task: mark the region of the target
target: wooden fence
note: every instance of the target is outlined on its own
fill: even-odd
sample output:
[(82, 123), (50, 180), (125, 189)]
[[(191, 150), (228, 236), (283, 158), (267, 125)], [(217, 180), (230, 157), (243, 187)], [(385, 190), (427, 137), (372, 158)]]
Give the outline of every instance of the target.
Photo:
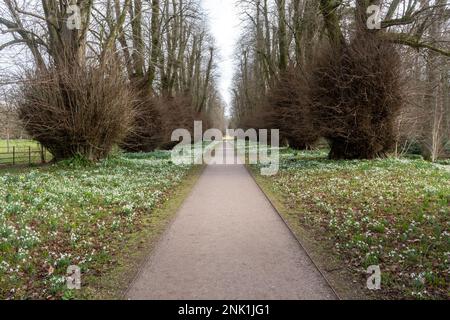
[(36, 145), (34, 146), (20, 146), (0, 147), (0, 166), (27, 164), (29, 165), (34, 164), (46, 163), (51, 157), (47, 150), (41, 145)]

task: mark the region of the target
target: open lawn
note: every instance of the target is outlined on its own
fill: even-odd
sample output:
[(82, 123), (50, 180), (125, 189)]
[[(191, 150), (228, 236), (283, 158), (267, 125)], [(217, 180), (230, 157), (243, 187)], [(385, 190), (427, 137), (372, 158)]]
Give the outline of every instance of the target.
[[(369, 161), (330, 161), (326, 159), (326, 152), (320, 151), (302, 152), (287, 149), (281, 152), (280, 172), (275, 176), (269, 177), (257, 176), (262, 186), (287, 209), (282, 213), (287, 220), (298, 224), (309, 234), (311, 239), (325, 247), (341, 262), (341, 267), (348, 269), (362, 288), (367, 280), (366, 268), (371, 265), (379, 265), (382, 273), (381, 290), (376, 292), (377, 298), (450, 299), (449, 287), (450, 255), (450, 167), (444, 162), (439, 166), (420, 160), (396, 159), (385, 159)], [(252, 170), (258, 176), (259, 170)]]
[[(30, 162), (33, 164), (41, 163), (41, 147), (39, 143), (33, 140), (22, 139), (18, 139), (8, 140), (0, 139), (0, 165), (24, 164), (29, 164)], [(51, 160), (52, 156), (49, 152), (46, 152), (45, 157), (46, 161)]]
[(99, 279), (115, 265), (117, 255), (123, 250), (129, 236), (143, 227), (143, 221), (152, 216), (154, 210), (164, 203), (191, 170), (191, 166), (176, 166), (170, 160), (170, 152), (156, 152), (137, 156), (117, 155), (96, 165), (83, 166), (75, 161), (61, 163), (44, 168), (4, 170), (0, 170), (0, 298), (14, 298), (18, 299), (33, 298), (73, 298), (74, 291), (67, 290), (64, 276), (69, 265), (77, 265), (81, 267), (83, 276), (83, 286), (88, 286)]
[(37, 148), (39, 145), (37, 141), (25, 139), (13, 139), (9, 140), (9, 144), (6, 139), (0, 139), (0, 148), (7, 148), (8, 146), (8, 144), (11, 149), (13, 146), (22, 148), (26, 147), (27, 149), (28, 147)]

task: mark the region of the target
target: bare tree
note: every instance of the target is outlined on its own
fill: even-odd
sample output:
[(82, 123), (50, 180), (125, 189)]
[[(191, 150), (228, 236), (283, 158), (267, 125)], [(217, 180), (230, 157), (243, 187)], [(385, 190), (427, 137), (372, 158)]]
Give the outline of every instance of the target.
[[(109, 77), (105, 72), (105, 80), (114, 78), (135, 95), (131, 100), (136, 114), (140, 113), (132, 127), (146, 125), (149, 129), (131, 128), (130, 134), (136, 133), (154, 147), (159, 145), (154, 143), (157, 138), (157, 128), (175, 125), (173, 121), (165, 120), (174, 101), (187, 104), (182, 106), (193, 118), (208, 115), (217, 115), (209, 109), (218, 108), (214, 78), (215, 55), (214, 45), (205, 27), (205, 19), (198, 0), (104, 0), (100, 1), (86, 0), (44, 0), (37, 2), (14, 0), (6, 0), (0, 6), (2, 31), (9, 35), (6, 42), (0, 42), (0, 50), (7, 50), (14, 46), (24, 45), (32, 55), (34, 65), (29, 73), (29, 80), (40, 81), (38, 73), (42, 75), (42, 79), (52, 79), (55, 72), (63, 73), (61, 79), (74, 75), (74, 83), (78, 74), (93, 75), (99, 68), (107, 72), (118, 66), (120, 76)], [(67, 87), (61, 94), (67, 105), (74, 104), (69, 99), (73, 88)], [(64, 86), (69, 86), (69, 82), (65, 82)], [(152, 110), (143, 110), (147, 106)], [(144, 149), (150, 149), (147, 144)]]
[[(401, 79), (409, 79), (408, 83), (402, 82), (410, 96), (404, 99), (403, 109), (398, 114), (397, 129), (389, 125), (396, 138), (401, 138), (405, 145), (412, 145), (414, 140), (422, 141), (422, 149), (429, 150), (427, 157), (433, 159), (442, 154), (448, 139), (448, 89), (448, 76), (443, 69), (448, 71), (450, 47), (449, 30), (450, 9), (447, 1), (435, 0), (400, 1), (396, 0), (361, 0), (344, 2), (332, 0), (266, 1), (247, 0), (242, 2), (242, 7), (245, 12), (243, 19), (248, 26), (240, 44), (238, 56), (242, 57), (235, 79), (233, 115), (233, 124), (243, 126), (264, 126), (269, 127), (275, 123), (285, 132), (296, 130), (295, 123), (299, 124), (299, 128), (304, 127), (301, 121), (291, 119), (303, 119), (305, 109), (295, 95), (279, 97), (279, 101), (274, 100), (274, 93), (284, 87), (285, 95), (303, 90), (294, 80), (286, 81), (284, 57), (288, 57), (290, 78), (294, 69), (297, 77), (307, 79), (325, 49), (333, 51), (329, 59), (340, 59), (353, 44), (356, 37), (362, 42), (365, 38), (369, 45), (374, 35), (382, 43), (389, 43), (393, 45), (392, 50), (401, 50), (401, 64), (404, 68), (398, 71)], [(368, 30), (367, 23), (371, 17), (368, 8), (372, 5), (380, 5), (380, 30)], [(267, 79), (266, 86), (260, 85), (261, 73)], [(338, 105), (342, 103), (338, 96), (331, 103)], [(366, 38), (357, 35), (365, 32), (372, 35)], [(306, 102), (308, 92), (299, 92)], [(319, 134), (323, 134), (318, 126), (314, 126)], [(285, 123), (289, 123), (290, 128), (282, 128)], [(289, 121), (285, 118), (287, 114), (292, 115)], [(261, 49), (261, 43), (270, 44)], [(390, 70), (377, 70), (387, 74)], [(349, 70), (340, 70), (344, 74)], [(280, 109), (280, 103), (286, 107)], [(394, 145), (399, 146), (398, 139)], [(267, 105), (268, 96), (271, 102)], [(283, 52), (287, 47), (287, 55)], [(258, 18), (262, 13), (263, 19)], [(292, 140), (291, 145), (297, 144)]]

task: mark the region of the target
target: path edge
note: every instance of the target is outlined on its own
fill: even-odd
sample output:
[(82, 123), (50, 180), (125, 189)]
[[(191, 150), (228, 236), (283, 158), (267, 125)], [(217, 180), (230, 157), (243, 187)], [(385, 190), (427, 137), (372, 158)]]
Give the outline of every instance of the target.
[(171, 199), (167, 202), (176, 201), (175, 207), (172, 212), (169, 213), (169, 216), (162, 231), (155, 236), (145, 248), (138, 266), (134, 273), (134, 275), (125, 289), (121, 294), (121, 299), (124, 300), (128, 299), (129, 293), (133, 286), (139, 278), (147, 265), (151, 260), (154, 251), (174, 222), (178, 216), (179, 212), (185, 201), (191, 195), (201, 176), (202, 176), (207, 165), (203, 164), (198, 168), (194, 167), (191, 169), (194, 170), (194, 176), (187, 182), (180, 186), (179, 190), (175, 190), (176, 197), (175, 201)]
[(253, 171), (247, 165), (243, 165), (257, 186), (278, 216), (287, 228), (292, 236), (296, 241), (302, 250), (304, 251), (308, 258), (317, 270), (331, 290), (337, 299), (338, 300), (342, 300), (341, 296), (337, 292), (331, 284), (329, 280), (325, 274), (321, 269), (303, 243), (280, 212), (277, 207), (269, 196), (257, 180), (255, 176)]
[[(161, 207), (154, 210), (147, 220), (145, 227), (133, 234), (131, 239), (126, 242), (122, 252), (118, 259), (119, 265), (115, 266), (111, 271), (104, 274), (99, 282), (94, 284), (82, 299), (109, 300), (126, 300), (128, 292), (160, 241), (165, 233), (174, 222), (183, 203), (190, 195), (194, 187), (204, 172), (205, 165), (197, 165), (189, 169), (183, 181), (175, 187), (168, 200), (162, 203)], [(159, 215), (160, 220), (156, 225), (152, 225), (147, 221)], [(150, 226), (157, 230), (149, 230)]]

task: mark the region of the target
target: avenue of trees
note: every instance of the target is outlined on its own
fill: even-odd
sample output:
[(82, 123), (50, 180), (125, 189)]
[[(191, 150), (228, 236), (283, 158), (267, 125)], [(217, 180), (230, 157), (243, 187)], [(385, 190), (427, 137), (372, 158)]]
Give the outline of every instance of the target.
[(47, 148), (59, 160), (79, 154), (91, 160), (97, 160), (107, 155), (116, 144), (129, 151), (149, 151), (153, 149), (171, 147), (170, 134), (174, 128), (193, 127), (193, 119), (202, 119), (206, 126), (220, 127), (223, 122), (223, 105), (216, 87), (214, 73), (217, 54), (197, 0), (42, 0), (38, 1), (16, 0), (2, 0), (0, 4), (0, 27), (2, 34), (0, 52), (16, 53), (24, 56), (25, 71), (21, 72), (20, 84), (14, 96), (19, 116), (28, 134)]
[[(426, 159), (434, 160), (449, 153), (450, 145), (450, 5), (446, 0), (251, 0), (242, 0), (240, 3), (245, 32), (240, 41), (237, 55), (239, 59), (233, 90), (233, 116), (231, 124), (236, 127), (279, 128), (283, 143), (295, 148), (310, 148), (323, 137), (330, 143), (330, 159), (353, 159), (372, 158), (393, 152), (400, 154), (415, 147)], [(373, 4), (381, 8), (378, 19), (374, 16)]]

